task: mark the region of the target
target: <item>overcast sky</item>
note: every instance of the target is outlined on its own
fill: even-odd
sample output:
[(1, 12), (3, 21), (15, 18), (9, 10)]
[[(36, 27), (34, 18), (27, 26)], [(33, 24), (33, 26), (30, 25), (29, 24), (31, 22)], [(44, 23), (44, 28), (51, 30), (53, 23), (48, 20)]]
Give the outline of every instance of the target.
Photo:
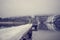
[(45, 15), (50, 14), (59, 14), (60, 12), (60, 0), (0, 0), (0, 16), (2, 17), (6, 17), (19, 16), (32, 15), (37, 15), (35, 14), (39, 15), (37, 14), (42, 15), (47, 14)]

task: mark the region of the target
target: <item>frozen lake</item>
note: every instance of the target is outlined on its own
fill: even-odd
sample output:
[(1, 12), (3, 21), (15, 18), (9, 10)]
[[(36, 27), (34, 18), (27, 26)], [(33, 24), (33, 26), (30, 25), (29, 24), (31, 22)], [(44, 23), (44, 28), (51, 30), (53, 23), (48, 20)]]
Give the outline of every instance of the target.
[(32, 40), (60, 40), (60, 32), (55, 31), (51, 31), (43, 30), (39, 30), (37, 31), (33, 31), (32, 35), (33, 34), (32, 36)]

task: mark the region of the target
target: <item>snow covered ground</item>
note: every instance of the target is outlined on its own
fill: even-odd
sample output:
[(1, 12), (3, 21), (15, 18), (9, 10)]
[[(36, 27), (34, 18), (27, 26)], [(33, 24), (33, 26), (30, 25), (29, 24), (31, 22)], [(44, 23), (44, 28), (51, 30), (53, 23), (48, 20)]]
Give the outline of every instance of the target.
[(19, 40), (23, 35), (24, 34), (32, 27), (32, 24), (25, 24), (27, 25), (18, 26), (14, 27), (16, 26), (13, 27), (0, 29), (0, 40)]

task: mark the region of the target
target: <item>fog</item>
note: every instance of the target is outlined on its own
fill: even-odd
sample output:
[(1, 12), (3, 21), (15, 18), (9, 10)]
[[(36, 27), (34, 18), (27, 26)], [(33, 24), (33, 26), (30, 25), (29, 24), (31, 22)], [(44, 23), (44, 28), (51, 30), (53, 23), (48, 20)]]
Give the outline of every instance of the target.
[(60, 12), (60, 0), (0, 0), (0, 17), (7, 17), (18, 16), (22, 16), (33, 15), (31, 16), (36, 15), (48, 15), (46, 14), (50, 15), (55, 14), (59, 14)]

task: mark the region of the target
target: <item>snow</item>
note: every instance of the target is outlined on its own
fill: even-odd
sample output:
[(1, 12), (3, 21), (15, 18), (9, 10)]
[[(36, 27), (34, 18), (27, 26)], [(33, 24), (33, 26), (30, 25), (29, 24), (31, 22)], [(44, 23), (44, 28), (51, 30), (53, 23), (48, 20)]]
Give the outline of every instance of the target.
[(32, 24), (27, 24), (25, 25), (24, 25), (13, 27), (8, 28), (0, 29), (0, 40), (19, 40), (23, 35), (24, 34), (32, 27)]

